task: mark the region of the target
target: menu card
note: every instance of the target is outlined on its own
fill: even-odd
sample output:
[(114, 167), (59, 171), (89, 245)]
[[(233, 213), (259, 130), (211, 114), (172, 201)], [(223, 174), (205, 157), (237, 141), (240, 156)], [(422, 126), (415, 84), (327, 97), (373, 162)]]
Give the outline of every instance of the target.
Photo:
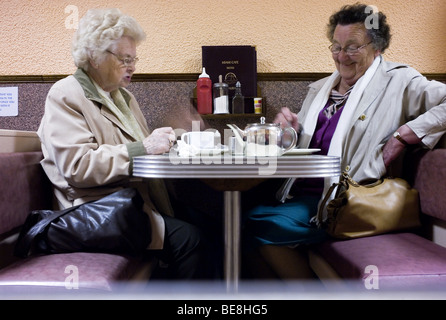
[(257, 59), (255, 46), (245, 45), (241, 46), (202, 46), (202, 63), (210, 77), (213, 84), (219, 82), (219, 75), (222, 75), (223, 82), (227, 83), (229, 88), (229, 101), (230, 113), (232, 109), (232, 98), (235, 94), (236, 84), (239, 80), (241, 84), (243, 97), (257, 97)]

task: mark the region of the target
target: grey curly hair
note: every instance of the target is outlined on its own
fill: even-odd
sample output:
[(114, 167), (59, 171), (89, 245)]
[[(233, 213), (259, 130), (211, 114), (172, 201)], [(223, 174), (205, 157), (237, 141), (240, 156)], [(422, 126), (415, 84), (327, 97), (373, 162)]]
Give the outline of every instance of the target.
[[(345, 25), (357, 23), (365, 23), (370, 15), (368, 9), (372, 7), (364, 4), (356, 3), (355, 4), (343, 6), (340, 10), (332, 15), (327, 26), (327, 36), (330, 41), (333, 41), (334, 32), (337, 25)], [(391, 39), (390, 27), (387, 21), (387, 17), (381, 12), (377, 12), (376, 17), (378, 20), (378, 28), (367, 28), (367, 33), (372, 41), (374, 48), (382, 53), (389, 47)]]
[(107, 50), (118, 40), (125, 35), (133, 38), (137, 45), (146, 39), (146, 34), (135, 19), (122, 13), (119, 9), (111, 8), (113, 9), (91, 9), (80, 19), (78, 29), (74, 36), (72, 47), (72, 55), (76, 66), (86, 71), (89, 69), (89, 61), (91, 60), (97, 63), (101, 62), (104, 58)]

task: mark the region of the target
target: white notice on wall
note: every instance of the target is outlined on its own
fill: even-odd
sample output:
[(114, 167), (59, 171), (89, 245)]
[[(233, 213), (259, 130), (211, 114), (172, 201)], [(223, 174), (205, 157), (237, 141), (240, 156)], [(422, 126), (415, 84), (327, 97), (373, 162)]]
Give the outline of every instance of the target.
[(0, 116), (17, 116), (18, 114), (18, 87), (0, 87)]

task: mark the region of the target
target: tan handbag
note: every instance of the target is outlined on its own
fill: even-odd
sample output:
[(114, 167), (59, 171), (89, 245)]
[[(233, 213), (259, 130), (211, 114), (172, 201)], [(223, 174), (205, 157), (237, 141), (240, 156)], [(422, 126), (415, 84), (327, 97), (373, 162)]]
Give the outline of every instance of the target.
[(419, 215), (420, 210), (419, 205), (419, 196), (418, 191), (410, 186), (404, 179), (398, 178), (386, 178), (378, 180), (374, 183), (362, 185), (354, 181), (348, 174), (344, 172), (341, 177), (339, 183), (334, 183), (329, 190), (323, 201), (318, 213), (319, 221), (321, 221), (323, 209), (331, 194), (336, 187), (338, 188), (334, 199), (328, 202), (327, 207), (327, 218), (323, 225), (326, 229), (329, 235), (336, 238), (345, 239), (356, 238), (375, 235), (419, 227), (421, 225)]

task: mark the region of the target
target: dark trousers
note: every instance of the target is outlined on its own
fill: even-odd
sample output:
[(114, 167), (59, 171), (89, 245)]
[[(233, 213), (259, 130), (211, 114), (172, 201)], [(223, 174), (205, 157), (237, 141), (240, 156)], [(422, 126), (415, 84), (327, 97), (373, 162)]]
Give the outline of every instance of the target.
[(159, 259), (159, 263), (153, 274), (152, 279), (168, 280), (171, 279), (179, 280), (196, 279), (206, 279), (205, 260), (205, 248), (201, 233), (199, 229), (191, 224), (179, 219), (164, 215), (165, 227), (165, 237), (163, 250), (158, 250), (150, 251), (150, 253), (155, 255)]
[(206, 252), (206, 257), (203, 269), (205, 279), (221, 280), (223, 277), (223, 250), (224, 246), (223, 239), (223, 193), (215, 190), (199, 179), (166, 179), (165, 181), (169, 191), (169, 197), (176, 217), (197, 227), (201, 232)]

